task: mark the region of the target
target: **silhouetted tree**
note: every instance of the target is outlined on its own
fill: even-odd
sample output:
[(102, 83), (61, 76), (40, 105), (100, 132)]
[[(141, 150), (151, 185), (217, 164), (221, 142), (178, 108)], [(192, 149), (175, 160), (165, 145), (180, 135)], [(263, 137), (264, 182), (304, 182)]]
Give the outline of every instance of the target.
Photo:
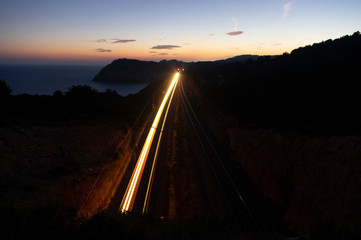
[(79, 85), (77, 86), (72, 86), (66, 93), (65, 92), (66, 96), (78, 98), (92, 98), (98, 95), (100, 93), (95, 89), (94, 89), (89, 86), (85, 85)]
[(60, 90), (58, 90), (54, 92), (53, 95), (55, 97), (60, 97), (64, 95)]
[(12, 90), (11, 89), (6, 83), (5, 81), (0, 79), (0, 97), (5, 97), (10, 96)]
[(115, 90), (107, 89), (105, 93), (110, 96), (119, 96), (117, 92)]

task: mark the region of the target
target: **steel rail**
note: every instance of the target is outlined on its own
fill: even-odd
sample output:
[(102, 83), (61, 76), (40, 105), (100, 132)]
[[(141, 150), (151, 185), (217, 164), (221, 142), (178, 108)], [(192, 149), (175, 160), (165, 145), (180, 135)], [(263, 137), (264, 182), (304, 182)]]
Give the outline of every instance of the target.
[[(183, 102), (184, 102), (183, 97), (183, 95), (190, 109), (191, 110), (195, 120), (197, 121), (198, 125), (207, 141), (209, 146), (212, 148), (213, 152), (221, 166), (229, 181), (232, 185), (234, 190), (239, 198), (243, 204), (248, 214), (259, 231), (261, 232), (261, 230), (258, 224), (250, 210), (241, 194), (235, 184), (232, 178), (227, 170), (224, 165), (219, 155), (215, 149), (212, 143), (208, 137), (192, 107), (185, 93), (183, 86), (183, 84), (179, 84), (182, 86), (180, 86), (182, 94), (181, 94)], [(223, 192), (224, 190), (222, 184), (220, 183), (216, 172), (213, 167), (211, 162), (210, 162), (213, 172), (215, 175), (222, 189)], [(197, 133), (197, 135), (200, 142), (201, 140), (195, 127), (195, 124), (192, 123), (193, 127)], [(186, 108), (189, 118), (192, 120), (189, 113), (187, 109)], [(202, 143), (201, 143), (203, 150), (206, 152), (204, 147)], [(232, 207), (231, 206), (232, 212), (234, 214)], [(237, 219), (235, 218), (236, 222), (238, 223)], [(227, 198), (227, 202), (229, 203), (229, 201)], [(208, 153), (207, 156), (208, 158)]]

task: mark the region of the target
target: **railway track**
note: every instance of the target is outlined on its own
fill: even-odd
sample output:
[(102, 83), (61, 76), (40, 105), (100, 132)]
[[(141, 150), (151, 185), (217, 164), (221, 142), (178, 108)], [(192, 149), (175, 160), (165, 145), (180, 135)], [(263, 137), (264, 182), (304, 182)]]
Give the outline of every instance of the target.
[(225, 204), (228, 210), (228, 215), (234, 220), (235, 226), (241, 232), (261, 232), (260, 226), (256, 219), (254, 214), (246, 202), (240, 189), (233, 179), (232, 175), (225, 165), (221, 156), (216, 149), (203, 126), (199, 118), (193, 108), (191, 103), (188, 98), (181, 82), (180, 84), (181, 98), (190, 122), (200, 144), (203, 152), (207, 160), (222, 193)]

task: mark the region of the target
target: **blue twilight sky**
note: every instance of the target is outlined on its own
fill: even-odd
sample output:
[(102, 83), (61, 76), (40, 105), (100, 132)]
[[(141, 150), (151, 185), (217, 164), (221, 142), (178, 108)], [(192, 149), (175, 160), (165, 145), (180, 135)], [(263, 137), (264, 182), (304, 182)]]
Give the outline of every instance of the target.
[(60, 1), (50, 0), (0, 0), (0, 63), (38, 63), (105, 64), (117, 58), (132, 58), (148, 60), (175, 59), (187, 61), (210, 60), (220, 59), (245, 54), (255, 54), (264, 55), (288, 52), (298, 47), (351, 34), (361, 29), (361, 0), (224, 0), (220, 1), (206, 0), (154, 0), (150, 1), (140, 0), (64, 0)]

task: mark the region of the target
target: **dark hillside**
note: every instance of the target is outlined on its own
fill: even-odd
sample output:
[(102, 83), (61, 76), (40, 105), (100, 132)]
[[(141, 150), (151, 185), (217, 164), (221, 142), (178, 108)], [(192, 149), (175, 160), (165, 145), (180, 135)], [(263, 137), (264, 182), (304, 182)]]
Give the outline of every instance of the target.
[(361, 95), (361, 38), (360, 33), (356, 32), (351, 36), (346, 36), (336, 40), (332, 40), (297, 49), (288, 54), (283, 55), (273, 59), (269, 57), (261, 57), (256, 60), (250, 60), (245, 63), (233, 62), (214, 67), (209, 62), (208, 67), (195, 64), (190, 68), (190, 72), (196, 76), (201, 74), (201, 77), (196, 77), (209, 98), (224, 112), (237, 115), (241, 125), (263, 126), (280, 128), (295, 128), (309, 132), (321, 133), (340, 134), (348, 133), (349, 131), (361, 133), (361, 118), (356, 109), (360, 109)]
[(242, 63), (247, 61), (248, 60), (253, 59), (251, 60), (255, 60), (260, 56), (256, 55), (241, 55), (237, 56), (230, 58), (222, 60), (219, 60), (215, 62), (222, 63), (238, 62), (242, 62)]
[(103, 68), (95, 77), (92, 81), (101, 82), (112, 82), (135, 83), (148, 83), (154, 80), (162, 79), (170, 74), (176, 70), (176, 68), (181, 66), (182, 62), (177, 61), (173, 60), (168, 61), (164, 60), (160, 62), (147, 61), (143, 61), (130, 59), (117, 59)]
[(361, 215), (361, 181), (359, 172), (361, 171), (361, 117), (359, 113), (361, 106), (361, 34), (357, 32), (352, 35), (303, 47), (277, 57), (263, 57), (243, 63), (235, 62), (218, 65), (211, 63), (194, 64), (189, 67), (184, 82), (194, 102), (201, 110), (211, 128), (218, 137), (219, 141), (229, 150), (235, 171), (245, 172), (262, 193), (283, 210), (283, 219), (301, 235), (306, 231), (309, 236), (322, 236), (318, 239), (354, 239), (347, 234), (360, 237)]

